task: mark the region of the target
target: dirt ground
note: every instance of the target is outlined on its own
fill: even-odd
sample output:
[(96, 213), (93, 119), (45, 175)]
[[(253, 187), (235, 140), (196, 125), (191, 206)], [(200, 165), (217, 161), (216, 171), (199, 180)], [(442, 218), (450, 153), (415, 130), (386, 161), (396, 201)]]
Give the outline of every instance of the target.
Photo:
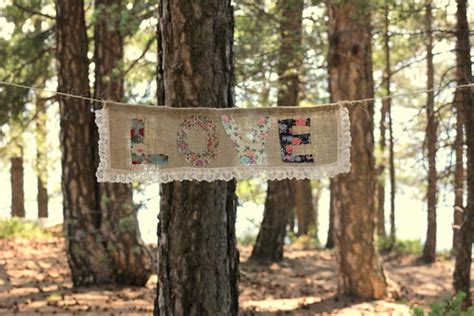
[[(429, 265), (420, 265), (412, 255), (383, 256), (385, 272), (390, 281), (391, 297), (383, 301), (359, 302), (350, 297), (336, 297), (335, 270), (332, 253), (328, 251), (314, 250), (301, 250), (294, 246), (286, 248), (286, 258), (280, 263), (265, 267), (247, 261), (251, 248), (241, 248), (240, 308), (243, 315), (409, 315), (409, 304), (426, 305), (450, 294), (453, 262), (448, 260)], [(153, 303), (157, 277), (153, 275), (145, 288), (136, 288), (111, 286), (88, 288), (73, 288), (64, 251), (64, 238), (55, 237), (45, 241), (9, 240), (0, 240), (0, 315), (127, 315), (148, 315), (152, 313)]]

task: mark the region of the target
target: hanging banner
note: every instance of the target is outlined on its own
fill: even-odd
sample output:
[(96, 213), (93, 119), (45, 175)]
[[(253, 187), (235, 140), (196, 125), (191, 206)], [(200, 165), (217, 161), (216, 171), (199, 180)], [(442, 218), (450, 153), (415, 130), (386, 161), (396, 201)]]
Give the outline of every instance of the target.
[(99, 150), (100, 162), (97, 172), (98, 182), (159, 182), (164, 183), (176, 180), (191, 180), (206, 181), (238, 179), (246, 179), (258, 177), (274, 180), (289, 178), (302, 179), (318, 179), (350, 171), (350, 123), (347, 108), (337, 105), (306, 107), (234, 108), (219, 109), (211, 108), (179, 108), (126, 105), (107, 102), (102, 110), (96, 111), (96, 121), (99, 131)]

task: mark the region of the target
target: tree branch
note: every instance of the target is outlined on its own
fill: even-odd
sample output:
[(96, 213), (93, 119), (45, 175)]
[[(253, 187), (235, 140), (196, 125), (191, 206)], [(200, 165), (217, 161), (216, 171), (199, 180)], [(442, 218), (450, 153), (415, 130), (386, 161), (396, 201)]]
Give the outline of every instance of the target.
[(29, 13), (33, 15), (37, 15), (50, 19), (55, 20), (55, 17), (49, 15), (38, 11), (32, 8), (23, 6), (16, 1), (13, 1), (13, 6), (14, 6), (23, 11)]

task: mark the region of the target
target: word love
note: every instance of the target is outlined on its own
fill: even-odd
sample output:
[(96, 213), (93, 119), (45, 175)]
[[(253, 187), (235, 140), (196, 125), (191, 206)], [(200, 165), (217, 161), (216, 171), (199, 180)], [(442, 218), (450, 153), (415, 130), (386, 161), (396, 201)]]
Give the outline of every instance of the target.
[(96, 120), (99, 130), (99, 150), (100, 162), (97, 173), (98, 180), (114, 182), (153, 181), (166, 182), (176, 180), (228, 180), (234, 178), (246, 179), (259, 176), (271, 179), (296, 178), (319, 178), (350, 170), (350, 145), (349, 120), (347, 110), (339, 106), (254, 108), (248, 109), (179, 108), (140, 106), (106, 103), (102, 110), (96, 112)]
[[(182, 122), (177, 134), (177, 148), (188, 163), (196, 167), (202, 167), (211, 163), (217, 154), (219, 147), (219, 139), (215, 122), (203, 115), (193, 115)], [(222, 124), (232, 144), (236, 150), (239, 159), (243, 165), (263, 165), (265, 161), (265, 145), (269, 130), (272, 123), (272, 118), (263, 116), (258, 117), (248, 134), (244, 134), (233, 117), (229, 114), (221, 114), (221, 120)], [(309, 133), (299, 134), (293, 134), (293, 127), (301, 127), (310, 126), (311, 118), (302, 118), (298, 119), (291, 119), (277, 120), (282, 163), (314, 163), (313, 154), (299, 155), (294, 154), (295, 146), (311, 143)], [(131, 119), (130, 150), (132, 164), (153, 164), (162, 165), (168, 163), (168, 154), (146, 154), (145, 149), (145, 124), (143, 119)], [(201, 129), (204, 134), (207, 146), (198, 152), (193, 151), (189, 143), (188, 136), (194, 127)]]

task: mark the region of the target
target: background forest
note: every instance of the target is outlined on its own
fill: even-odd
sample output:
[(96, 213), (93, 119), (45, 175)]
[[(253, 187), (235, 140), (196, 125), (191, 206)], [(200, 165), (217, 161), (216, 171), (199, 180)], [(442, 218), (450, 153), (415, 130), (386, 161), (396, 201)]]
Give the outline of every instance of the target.
[[(466, 0), (367, 1), (267, 0), (137, 1), (117, 0), (0, 0), (0, 269), (0, 313), (71, 313), (79, 311), (106, 315), (110, 313), (183, 315), (252, 314), (261, 312), (375, 314), (417, 314), (465, 310), (469, 316), (473, 285), (471, 269), (474, 222), (474, 137), (474, 101), (471, 87), (455, 88), (472, 82), (471, 52), (473, 11)], [(352, 172), (332, 179), (267, 181), (257, 180), (206, 183), (189, 182), (165, 184), (97, 184), (95, 174), (97, 163), (97, 134), (92, 115), (103, 106), (86, 98), (144, 104), (228, 107), (309, 106), (344, 100), (373, 98), (377, 100), (349, 105), (352, 127)], [(201, 82), (211, 74), (201, 65), (220, 67), (214, 86)], [(206, 93), (177, 91), (179, 81), (187, 80)], [(195, 208), (203, 214), (195, 226), (190, 216)], [(186, 76), (182, 65), (190, 63), (194, 76)], [(227, 101), (216, 98), (226, 91), (234, 93)], [(62, 96), (54, 91), (82, 96), (86, 99)], [(200, 53), (178, 54), (176, 49)], [(40, 89), (10, 86), (6, 82)], [(179, 42), (172, 34), (184, 34)]]

